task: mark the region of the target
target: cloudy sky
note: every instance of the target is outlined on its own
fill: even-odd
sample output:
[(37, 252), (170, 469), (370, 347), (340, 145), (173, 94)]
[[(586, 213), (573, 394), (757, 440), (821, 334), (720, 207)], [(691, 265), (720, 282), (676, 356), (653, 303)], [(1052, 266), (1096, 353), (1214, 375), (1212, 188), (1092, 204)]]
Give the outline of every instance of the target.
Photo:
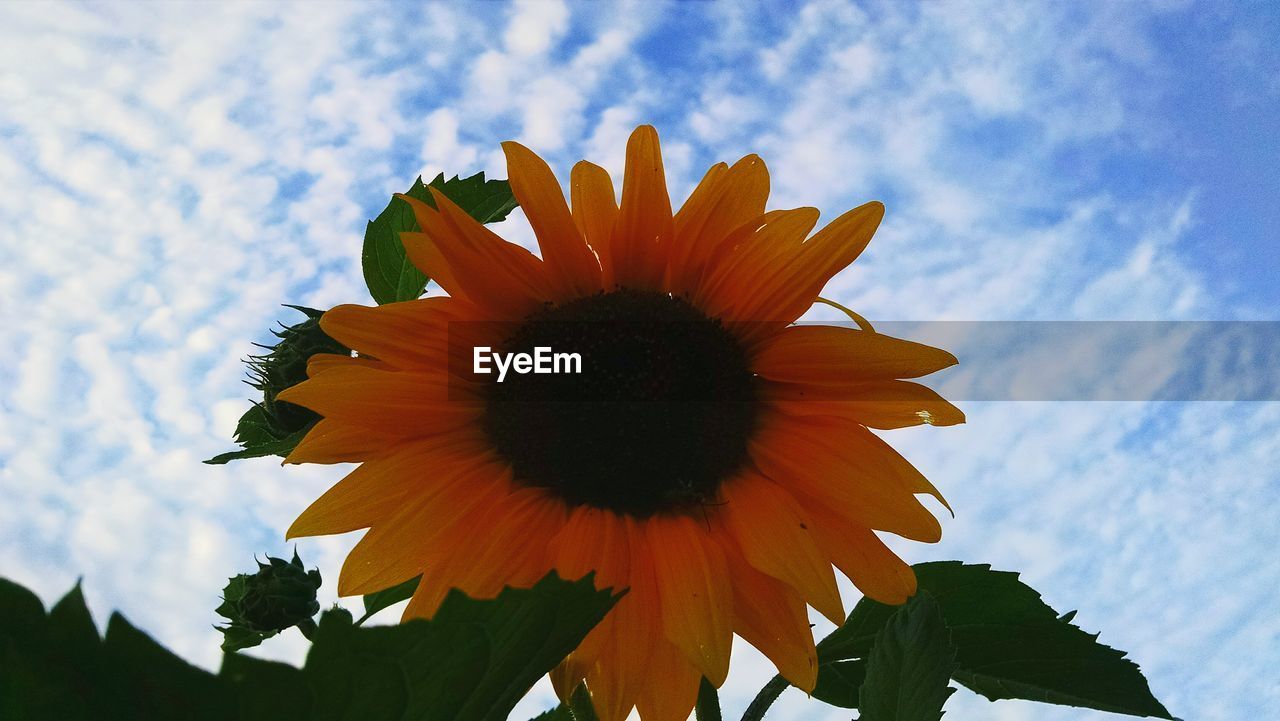
[[(253, 553), (287, 553), (282, 529), (342, 471), (333, 467), (284, 468), (267, 459), (214, 468), (199, 461), (224, 450), (249, 397), (240, 360), (277, 319), (292, 320), (281, 301), (320, 307), (368, 301), (357, 261), (364, 223), (419, 173), (506, 174), (497, 143), (518, 138), (563, 171), (583, 157), (620, 171), (625, 135), (639, 122), (659, 127), (674, 197), (682, 199), (708, 164), (758, 151), (773, 171), (774, 207), (819, 206), (826, 219), (872, 198), (885, 201), (889, 214), (867, 253), (827, 293), (875, 320), (1277, 320), (1280, 210), (1280, 58), (1274, 51), (1280, 13), (1268, 2), (1010, 2), (568, 5), (550, 1), (511, 5), (231, 4), (0, 4), (0, 342), (9, 349), (0, 365), (0, 571), (54, 600), (81, 576), (99, 623), (115, 607), (186, 657), (212, 668), (218, 658), (213, 609), (226, 576), (251, 568)], [(957, 512), (939, 546), (900, 546), (913, 561), (956, 557), (1020, 571), (1053, 605), (1141, 662), (1159, 698), (1184, 719), (1255, 719), (1280, 706), (1280, 561), (1280, 403), (973, 402), (966, 427), (893, 432), (891, 438), (944, 490)], [(955, 719), (1105, 719), (1104, 713), (983, 700), (963, 691), (949, 704)], [(724, 700), (732, 716), (771, 673), (759, 655), (739, 643)], [(301, 541), (300, 552), (332, 581), (352, 537)], [(778, 720), (849, 717), (791, 691), (775, 709)], [(261, 653), (297, 661), (305, 645), (294, 634), (268, 643)], [(499, 231), (525, 243), (532, 237), (518, 211)], [(541, 686), (520, 712), (551, 703)]]

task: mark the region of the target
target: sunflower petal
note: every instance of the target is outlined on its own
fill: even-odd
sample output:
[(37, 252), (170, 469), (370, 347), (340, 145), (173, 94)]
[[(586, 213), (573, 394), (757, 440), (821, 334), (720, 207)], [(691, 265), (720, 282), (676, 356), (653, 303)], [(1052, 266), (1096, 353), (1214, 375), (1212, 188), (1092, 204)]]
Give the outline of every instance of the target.
[(744, 557), (751, 566), (788, 584), (799, 592), (816, 609), (835, 624), (843, 623), (845, 614), (830, 561), (823, 553), (812, 536), (807, 513), (793, 497), (775, 483), (755, 473), (745, 473), (723, 485), (724, 503), (718, 509), (727, 529)]
[(647, 537), (652, 548), (655, 577), (661, 602), (662, 619), (668, 639), (684, 652), (689, 661), (716, 686), (722, 685), (727, 673), (732, 636), (732, 591), (721, 550), (709, 534), (688, 516), (654, 517), (646, 522)]
[(510, 491), (510, 472), (491, 463), (477, 463), (475, 467), (464, 472), (452, 470), (425, 492), (418, 494), (384, 522), (372, 527), (351, 551), (343, 565), (338, 580), (338, 596), (362, 595), (389, 588), (423, 573), (427, 563), (437, 551), (439, 538), (454, 525), (472, 523), (479, 510), (494, 505)]
[(802, 243), (819, 218), (819, 210), (806, 207), (787, 210), (771, 211), (762, 217), (763, 225), (732, 248), (724, 249), (726, 258), (717, 262), (697, 294), (713, 315), (751, 325), (771, 317), (765, 307), (761, 306), (757, 296), (763, 288), (768, 288), (776, 275), (794, 264), (794, 259), (799, 255)]
[(420, 436), (456, 428), (476, 418), (480, 411), (478, 403), (449, 397), (464, 392), (460, 386), (450, 389), (446, 374), (440, 373), (414, 373), (379, 370), (357, 365), (336, 367), (281, 392), (278, 399), (314, 410), (326, 418), (338, 419), (375, 430), (402, 436), (411, 434)]
[(785, 484), (787, 488), (836, 508), (840, 513), (871, 528), (889, 531), (917, 541), (935, 542), (941, 538), (941, 529), (937, 520), (902, 483), (901, 471), (882, 447), (867, 443), (845, 424), (837, 426), (823, 417), (790, 417), (777, 415), (768, 418), (750, 445), (750, 453), (758, 468), (767, 476)]
[(777, 410), (792, 415), (810, 415), (833, 416), (875, 429), (892, 429), (920, 425), (949, 426), (966, 422), (964, 413), (927, 386), (901, 381), (876, 381), (865, 383), (831, 384), (766, 382), (761, 384), (761, 398)]
[(404, 619), (432, 616), (451, 589), (457, 589), (473, 598), (494, 598), (505, 585), (517, 587), (531, 586), (546, 574), (549, 564), (547, 545), (563, 526), (565, 514), (563, 502), (549, 498), (545, 489), (525, 488), (519, 489), (485, 507), (481, 519), (474, 514), (466, 522), (453, 524), (440, 533), (433, 553), (427, 562), (419, 586), (404, 613)]
[(657, 132), (652, 126), (642, 125), (635, 130), (628, 141), (625, 173), (619, 213), (610, 242), (611, 276), (617, 284), (631, 288), (653, 290), (661, 288), (673, 231), (673, 216), (667, 189)]
[(818, 670), (817, 653), (804, 601), (796, 591), (785, 583), (758, 571), (742, 557), (730, 549), (726, 549), (726, 557), (734, 582), (734, 631), (773, 662), (783, 677), (806, 693), (810, 693), (816, 685)]
[(903, 603), (916, 592), (916, 579), (913, 568), (895, 554), (870, 530), (824, 508), (819, 504), (809, 504), (809, 509), (814, 519), (815, 529), (824, 548), (836, 565), (864, 595), (879, 602), (894, 605)]
[(309, 506), (292, 524), (286, 534), (286, 539), (309, 536), (340, 534), (369, 527), (387, 519), (400, 508), (406, 495), (426, 487), (437, 478), (482, 452), (484, 439), (472, 438), (470, 434), (444, 436), (404, 444), (385, 456), (365, 462), (332, 487)]
[(455, 298), (442, 296), (369, 307), (349, 304), (336, 306), (325, 313), (320, 320), (322, 329), (330, 336), (364, 356), (369, 356), (403, 369), (441, 369), (446, 367), (448, 347), (448, 328), (451, 321), (460, 320), (468, 316), (461, 301)]
[(688, 660), (678, 647), (662, 638), (654, 642), (653, 656), (646, 674), (645, 685), (636, 701), (636, 706), (643, 721), (687, 721), (696, 702), (702, 675)]
[(675, 217), (675, 236), (670, 264), (671, 290), (675, 292), (695, 292), (697, 284), (704, 274), (715, 270), (715, 262), (724, 256), (715, 252), (726, 237), (738, 227), (764, 214), (769, 192), (769, 175), (763, 160), (755, 155), (748, 155), (729, 168), (721, 164), (714, 166)]
[(558, 182), (549, 166), (528, 148), (516, 142), (506, 142), (501, 145), (506, 155), (512, 190), (535, 232), (556, 300), (589, 295), (601, 290), (600, 265), (584, 241), (566, 203)]
[(472, 218), (436, 189), (428, 188), (436, 205), (435, 210), (424, 202), (407, 196), (398, 196), (410, 204), (423, 234), (405, 233), (401, 236), (409, 258), (429, 277), (437, 281), (451, 296), (465, 299), (505, 319), (522, 317), (550, 297), (548, 280), (541, 261), (530, 252), (497, 236)]
[(574, 166), (571, 172), (571, 198), (573, 218), (587, 244), (598, 254), (603, 275), (602, 286), (610, 290), (614, 285), (609, 247), (609, 242), (617, 220), (618, 209), (614, 186), (608, 172), (602, 168), (586, 161), (581, 161)]
[(956, 364), (958, 359), (947, 351), (877, 333), (836, 326), (818, 325), (802, 325), (785, 328), (763, 346), (755, 358), (753, 367), (758, 374), (773, 380), (795, 382), (846, 382), (850, 380), (879, 380), (917, 378)]
[(403, 436), (376, 432), (364, 427), (331, 419), (321, 419), (304, 437), (285, 459), (283, 463), (290, 464), (315, 463), (326, 464), (360, 462), (379, 455), (403, 440)]
[(757, 274), (763, 281), (746, 300), (734, 307), (731, 318), (755, 323), (742, 336), (747, 345), (752, 345), (798, 319), (813, 303), (831, 277), (854, 261), (866, 247), (883, 217), (884, 207), (880, 202), (871, 202), (843, 214), (804, 243), (791, 261), (767, 274)]
[(640, 526), (632, 518), (624, 518), (623, 522), (630, 551), (628, 593), (620, 599), (605, 620), (612, 625), (599, 649), (598, 656), (587, 674), (587, 684), (597, 711), (603, 721), (623, 721), (635, 704), (652, 664), (653, 645), (662, 638), (662, 611), (653, 570), (652, 551)]

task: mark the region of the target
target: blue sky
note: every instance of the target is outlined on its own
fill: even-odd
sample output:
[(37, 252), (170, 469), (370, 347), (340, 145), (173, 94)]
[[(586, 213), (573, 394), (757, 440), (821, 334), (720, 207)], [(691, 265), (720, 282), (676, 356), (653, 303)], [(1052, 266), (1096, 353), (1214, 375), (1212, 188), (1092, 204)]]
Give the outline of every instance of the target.
[[(619, 171), (626, 134), (639, 122), (661, 131), (673, 197), (682, 198), (708, 164), (758, 151), (773, 170), (773, 207), (818, 206), (826, 219), (872, 198), (885, 201), (889, 213), (869, 251), (827, 293), (874, 320), (1277, 320), (1280, 73), (1274, 3), (985, 2), (566, 5), (551, 1), (512, 5), (246, 4), (3, 4), (0, 16), (0, 338), (9, 350), (0, 366), (0, 571), (55, 599), (81, 575), (100, 622), (115, 607), (199, 664), (217, 663), (213, 608), (224, 577), (248, 567), (255, 552), (286, 553), (282, 529), (341, 469), (280, 467), (268, 460), (211, 468), (198, 462), (224, 449), (248, 395), (239, 361), (291, 302), (320, 307), (367, 300), (357, 263), (363, 223), (419, 173), (505, 173), (497, 143), (519, 138), (562, 171), (584, 156)], [(911, 559), (960, 558), (1020, 571), (1059, 608), (1138, 660), (1173, 713), (1189, 719), (1259, 718), (1280, 704), (1280, 614), (1273, 589), (1280, 587), (1280, 405), (1273, 403), (981, 403), (966, 403), (967, 426), (894, 432), (889, 438), (930, 475), (957, 509), (937, 547), (899, 546)], [(950, 704), (956, 718), (1088, 720), (1105, 714), (981, 700), (962, 692)], [(736, 712), (770, 673), (762, 659), (740, 643), (724, 698)], [(299, 551), (331, 580), (354, 537), (302, 541)], [(777, 719), (847, 718), (790, 693), (776, 710)], [(296, 660), (304, 644), (284, 637), (262, 653)], [(532, 236), (518, 212), (499, 230), (525, 244)], [(541, 687), (522, 710), (550, 702)]]

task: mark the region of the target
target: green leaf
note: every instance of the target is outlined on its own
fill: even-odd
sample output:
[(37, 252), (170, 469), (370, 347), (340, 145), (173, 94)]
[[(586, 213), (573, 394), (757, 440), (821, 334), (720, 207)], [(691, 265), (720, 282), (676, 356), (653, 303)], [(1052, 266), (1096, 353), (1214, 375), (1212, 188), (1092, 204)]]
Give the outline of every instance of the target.
[(316, 720), (355, 718), (368, 719), (457, 719), (461, 721), (503, 719), (534, 683), (561, 661), (603, 617), (617, 599), (608, 590), (596, 591), (590, 576), (575, 582), (562, 581), (553, 573), (530, 589), (506, 589), (494, 600), (474, 600), (452, 590), (432, 619), (411, 621), (395, 626), (355, 627), (346, 611), (328, 611), (322, 618), (303, 672), (318, 696)]
[(572, 693), (568, 704), (562, 703), (536, 717), (531, 721), (598, 721), (589, 693), (584, 683), (579, 683)]
[[(915, 565), (919, 588), (930, 593), (937, 602), (957, 650), (955, 680), (990, 699), (1015, 698), (1143, 716), (1173, 718), (1154, 696), (1137, 666), (1123, 653), (1097, 642), (1097, 637), (1070, 624), (1073, 614), (1061, 616), (1043, 601), (1038, 592), (1022, 583), (1015, 573), (993, 571), (988, 565), (969, 565), (948, 561)], [(897, 609), (864, 598), (855, 608), (844, 625), (818, 645), (820, 663), (867, 657), (875, 638)]]
[(82, 685), (86, 672), (92, 670), (98, 639), (95, 627), (92, 634), (92, 643), (87, 652), (81, 636), (87, 609), (80, 613), (84, 606), (77, 587), (73, 592), (78, 598), (61, 605), (60, 617), (68, 626), (59, 635), (61, 640), (70, 642), (70, 652), (64, 655), (56, 644), (42, 603), (33, 593), (15, 583), (0, 578), (0, 670), (0, 718), (17, 720), (53, 718), (75, 721), (93, 718), (95, 702)]
[[(428, 279), (408, 259), (400, 237), (401, 232), (417, 232), (419, 228), (409, 203), (393, 197), (388, 206), (367, 226), (362, 253), (362, 267), (368, 289), (376, 302), (382, 304), (417, 299), (425, 289)], [(429, 183), (479, 222), (488, 223), (502, 221), (517, 205), (507, 180), (484, 180), (484, 173), (463, 179), (458, 177), (446, 180), (442, 173)], [(435, 207), (430, 194), (420, 176), (406, 194)]]
[(941, 718), (943, 705), (953, 691), (948, 685), (955, 662), (955, 651), (936, 603), (928, 592), (916, 595), (893, 616), (877, 635), (868, 660), (864, 681), (861, 686), (858, 705), (862, 721), (937, 721)]
[(577, 721), (568, 707), (562, 704), (555, 707), (536, 716), (530, 721)]
[(103, 644), (104, 656), (111, 660), (118, 674), (111, 682), (118, 685), (129, 702), (128, 713), (136, 719), (204, 719), (220, 721), (233, 717), (235, 704), (223, 681), (203, 670), (189, 664), (162, 646), (116, 613), (109, 620)]
[(571, 695), (568, 709), (573, 721), (599, 721), (589, 692), (584, 681), (576, 687)]
[(229, 653), (224, 655), (218, 676), (233, 686), (238, 692), (237, 704), (238, 718), (246, 720), (259, 719), (266, 721), (308, 721), (314, 701), (312, 692), (307, 686), (301, 670), (288, 664), (255, 658), (244, 654)]
[(47, 616), (37, 597), (19, 585), (0, 580), (0, 717), (8, 721), (91, 721), (193, 719), (259, 721), (408, 721), (426, 720), (493, 721), (504, 719), (533, 684), (573, 650), (619, 598), (607, 590), (595, 590), (590, 576), (570, 583), (550, 574), (531, 589), (506, 589), (494, 600), (473, 600), (453, 590), (432, 619), (376, 628), (355, 627), (349, 612), (334, 608), (322, 616), (304, 669), (227, 653), (217, 677), (184, 662), (116, 614), (110, 619), (105, 640), (99, 640), (77, 587)]
[(844, 708), (858, 708), (859, 692), (866, 673), (866, 660), (854, 660), (825, 663), (820, 665), (817, 684), (812, 693), (812, 697), (831, 705)]
[(419, 576), (387, 589), (363, 596), (363, 602), (365, 613), (361, 621), (394, 604), (411, 598), (418, 586), (421, 576)]

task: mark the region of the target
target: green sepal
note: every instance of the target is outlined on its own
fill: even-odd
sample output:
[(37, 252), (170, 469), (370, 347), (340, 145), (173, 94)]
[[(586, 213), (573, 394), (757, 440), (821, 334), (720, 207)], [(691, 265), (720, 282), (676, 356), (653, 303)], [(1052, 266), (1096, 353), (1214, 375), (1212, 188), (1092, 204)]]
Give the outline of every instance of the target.
[(266, 563), (258, 562), (259, 570), (254, 574), (241, 574), (230, 578), (223, 591), (223, 602), (214, 610), (229, 621), (227, 625), (215, 628), (224, 634), (222, 646), (223, 652), (232, 652), (255, 646), (286, 629), (299, 626), (306, 634), (312, 629), (314, 615), (320, 610), (316, 595), (322, 581), (318, 569), (306, 570), (295, 549), (292, 561), (269, 557)]
[(281, 392), (307, 379), (306, 368), (311, 356), (318, 354), (350, 355), (351, 351), (324, 332), (319, 323), (324, 311), (301, 306), (285, 305), (307, 316), (301, 322), (272, 331), (278, 341), (272, 345), (257, 345), (267, 352), (244, 359), (249, 369), (247, 383), (263, 395), (238, 421), (234, 436), (241, 450), (224, 453), (203, 462), (210, 464), (224, 464), (232, 460), (270, 456), (286, 457), (320, 419), (319, 415), (309, 409), (276, 399)]

